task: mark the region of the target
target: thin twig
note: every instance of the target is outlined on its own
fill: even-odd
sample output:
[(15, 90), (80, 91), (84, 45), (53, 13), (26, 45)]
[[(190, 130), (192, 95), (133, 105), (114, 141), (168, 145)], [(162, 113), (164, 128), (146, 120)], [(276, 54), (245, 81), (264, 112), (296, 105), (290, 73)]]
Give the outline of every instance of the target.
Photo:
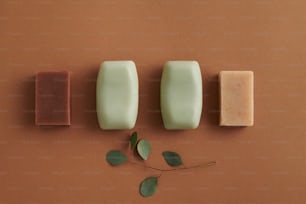
[(150, 166), (140, 164), (140, 163), (130, 161), (128, 161), (132, 164), (140, 166), (154, 170), (160, 171), (163, 172), (169, 171), (184, 170), (195, 168), (203, 167), (207, 167), (212, 166), (216, 164), (216, 161), (211, 161), (197, 165), (195, 165), (187, 167), (185, 166), (177, 168), (167, 169), (162, 169)]

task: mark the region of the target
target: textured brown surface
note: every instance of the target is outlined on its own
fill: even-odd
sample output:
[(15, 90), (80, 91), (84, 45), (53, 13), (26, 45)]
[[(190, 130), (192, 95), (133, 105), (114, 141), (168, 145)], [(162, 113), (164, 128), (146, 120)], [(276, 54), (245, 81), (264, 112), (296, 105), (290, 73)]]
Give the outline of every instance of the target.
[[(306, 79), (306, 39), (306, 2), (301, 0), (253, 0), (198, 0), (182, 1), (176, 0), (154, 1), (130, 0), (125, 1), (109, 0), (68, 1), (34, 0), (1, 0), (0, 5), (0, 97), (0, 203), (137, 203), (207, 203), (214, 204), (267, 203), (271, 204), (306, 203), (306, 181), (306, 98), (305, 93)], [(151, 141), (153, 150), (151, 157), (147, 163), (153, 166), (168, 168), (160, 155), (163, 150), (179, 151), (187, 166), (213, 159), (217, 160), (217, 166), (180, 172), (168, 172), (161, 177), (158, 193), (152, 197), (145, 199), (138, 195), (138, 185), (142, 179), (159, 173), (132, 165), (112, 168), (104, 161), (105, 154), (109, 149), (125, 148), (128, 131), (102, 131), (98, 128), (95, 110), (95, 81), (100, 62), (112, 59), (133, 59), (137, 64), (140, 83), (140, 105), (138, 120), (135, 128), (142, 137)], [(167, 131), (163, 129), (159, 108), (159, 86), (162, 68), (166, 60), (198, 60), (203, 71), (204, 109), (199, 129), (190, 131)], [(34, 125), (34, 74), (39, 71), (67, 70), (72, 72), (72, 126), (68, 128), (39, 128)], [(217, 75), (219, 70), (253, 70), (255, 77), (255, 126), (246, 128), (223, 128), (218, 126), (218, 90)]]
[(254, 73), (251, 71), (220, 71), (218, 77), (219, 82), (220, 112), (220, 118), (219, 118), (221, 126), (253, 126), (254, 122)]
[(36, 74), (35, 89), (35, 121), (36, 125), (70, 125), (70, 76), (69, 72), (61, 71), (63, 72), (39, 72)]

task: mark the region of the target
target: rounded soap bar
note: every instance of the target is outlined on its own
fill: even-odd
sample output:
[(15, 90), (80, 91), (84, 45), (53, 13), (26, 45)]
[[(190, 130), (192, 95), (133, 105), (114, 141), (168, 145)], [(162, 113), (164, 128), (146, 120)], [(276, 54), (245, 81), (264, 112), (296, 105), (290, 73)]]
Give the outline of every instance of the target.
[(163, 122), (166, 129), (193, 129), (198, 127), (201, 115), (202, 109), (202, 81), (200, 67), (197, 61), (168, 61), (164, 66), (161, 82), (161, 110)]
[(138, 77), (136, 67), (134, 61), (106, 61), (101, 64), (97, 79), (96, 96), (96, 101), (97, 115), (100, 128), (105, 129), (130, 129), (134, 127), (136, 122), (138, 111), (138, 94), (139, 90), (138, 85)]

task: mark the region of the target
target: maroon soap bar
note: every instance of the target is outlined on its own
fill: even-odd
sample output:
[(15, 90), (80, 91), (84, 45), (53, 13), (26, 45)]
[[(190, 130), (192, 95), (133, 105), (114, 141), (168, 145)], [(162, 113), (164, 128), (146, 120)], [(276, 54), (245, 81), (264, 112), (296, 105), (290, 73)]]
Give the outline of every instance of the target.
[(41, 72), (37, 73), (36, 77), (35, 94), (35, 121), (36, 125), (71, 125), (70, 112), (70, 73), (65, 71), (61, 72)]

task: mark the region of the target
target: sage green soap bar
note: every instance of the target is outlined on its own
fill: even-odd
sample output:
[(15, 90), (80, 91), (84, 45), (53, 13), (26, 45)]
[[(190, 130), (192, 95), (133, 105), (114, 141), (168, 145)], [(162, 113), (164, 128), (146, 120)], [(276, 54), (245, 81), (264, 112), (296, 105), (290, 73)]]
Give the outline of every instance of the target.
[(134, 61), (106, 61), (101, 64), (100, 69), (98, 74), (96, 92), (96, 101), (97, 115), (100, 128), (105, 129), (130, 129), (134, 127), (136, 122), (138, 111), (138, 94), (139, 90), (138, 85), (138, 77), (136, 67)]
[(161, 110), (163, 122), (166, 129), (193, 129), (198, 127), (201, 115), (202, 109), (202, 81), (200, 67), (197, 61), (168, 61), (164, 66), (161, 82)]

